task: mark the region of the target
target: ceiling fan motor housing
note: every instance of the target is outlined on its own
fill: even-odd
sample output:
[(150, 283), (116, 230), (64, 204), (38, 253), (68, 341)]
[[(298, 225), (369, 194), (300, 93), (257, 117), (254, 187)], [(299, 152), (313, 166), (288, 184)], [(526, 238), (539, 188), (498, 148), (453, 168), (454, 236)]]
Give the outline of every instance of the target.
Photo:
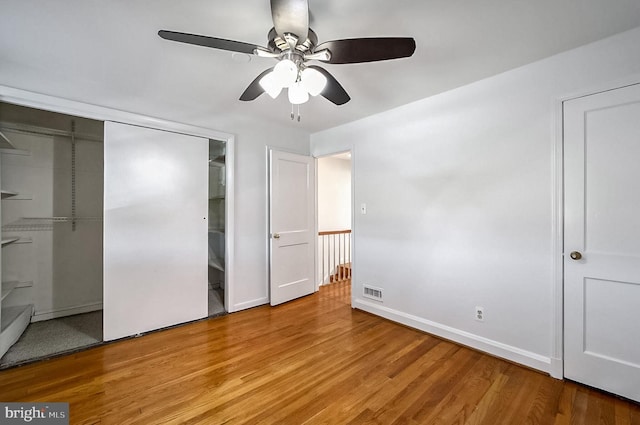
[(313, 30), (309, 29), (307, 38), (302, 43), (295, 34), (288, 33), (284, 35), (284, 38), (277, 34), (274, 27), (268, 32), (268, 46), (271, 51), (275, 53), (289, 51), (297, 51), (303, 54), (309, 52), (313, 52), (314, 47), (317, 45), (317, 36)]

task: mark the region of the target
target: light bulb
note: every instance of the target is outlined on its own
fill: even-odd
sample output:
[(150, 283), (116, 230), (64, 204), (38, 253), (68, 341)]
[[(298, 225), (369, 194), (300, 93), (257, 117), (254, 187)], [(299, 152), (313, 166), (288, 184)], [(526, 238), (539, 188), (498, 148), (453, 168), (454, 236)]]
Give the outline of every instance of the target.
[(260, 79), (259, 84), (265, 91), (268, 95), (274, 99), (278, 97), (283, 87), (277, 82), (273, 71), (264, 76), (264, 77)]
[(288, 59), (283, 59), (275, 65), (273, 73), (276, 81), (281, 87), (289, 87), (296, 83), (298, 75), (298, 69), (295, 63)]
[(309, 99), (309, 94), (307, 90), (303, 86), (301, 82), (297, 82), (288, 89), (288, 96), (290, 103), (294, 104), (301, 104), (307, 102)]
[(311, 68), (305, 68), (301, 73), (301, 80), (302, 84), (307, 91), (310, 95), (315, 96), (319, 95), (324, 89), (327, 82), (327, 78), (320, 72), (315, 69)]

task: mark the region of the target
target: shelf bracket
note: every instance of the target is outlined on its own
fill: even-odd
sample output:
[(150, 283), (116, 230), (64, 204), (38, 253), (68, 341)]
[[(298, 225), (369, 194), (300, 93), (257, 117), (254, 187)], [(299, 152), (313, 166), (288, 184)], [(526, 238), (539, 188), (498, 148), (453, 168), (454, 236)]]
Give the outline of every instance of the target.
[[(12, 142), (8, 139), (6, 135), (0, 131), (0, 140), (1, 140), (7, 144), (9, 149), (15, 149), (15, 148)], [(3, 142), (2, 144), (4, 144)]]

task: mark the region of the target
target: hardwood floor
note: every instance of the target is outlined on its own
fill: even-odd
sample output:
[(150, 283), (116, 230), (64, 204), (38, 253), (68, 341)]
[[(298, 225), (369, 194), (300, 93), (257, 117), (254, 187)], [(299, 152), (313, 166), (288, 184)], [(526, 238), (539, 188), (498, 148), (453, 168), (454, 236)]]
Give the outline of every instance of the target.
[(348, 282), (323, 287), (320, 293), (273, 308), (266, 306), (195, 323), (99, 347), (75, 354), (0, 372), (0, 402), (23, 401), (70, 402), (71, 424), (159, 424), (163, 423), (210, 424), (534, 424), (605, 424), (640, 425), (640, 406), (570, 382), (558, 381), (542, 374), (350, 308), (350, 288)]

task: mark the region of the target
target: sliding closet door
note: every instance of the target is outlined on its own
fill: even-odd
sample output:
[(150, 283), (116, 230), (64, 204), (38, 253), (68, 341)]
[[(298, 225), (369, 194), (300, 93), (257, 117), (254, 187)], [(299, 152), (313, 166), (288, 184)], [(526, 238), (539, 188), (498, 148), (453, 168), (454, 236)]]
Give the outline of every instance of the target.
[(207, 254), (208, 139), (110, 122), (105, 122), (104, 155), (104, 340), (111, 340), (202, 318), (207, 316)]

